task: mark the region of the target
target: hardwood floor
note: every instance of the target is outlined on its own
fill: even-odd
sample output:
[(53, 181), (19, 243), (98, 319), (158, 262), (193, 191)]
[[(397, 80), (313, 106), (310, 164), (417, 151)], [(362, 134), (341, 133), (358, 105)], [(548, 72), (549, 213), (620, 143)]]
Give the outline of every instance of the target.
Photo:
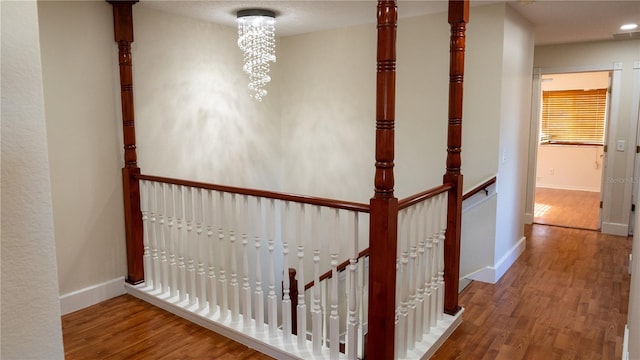
[[(496, 285), (474, 282), (461, 293), (460, 303), (465, 309), (462, 323), (432, 359), (505, 359), (509, 360), (530, 359), (537, 360), (560, 359), (620, 359), (624, 326), (627, 318), (630, 277), (628, 273), (628, 257), (631, 247), (631, 238), (606, 235), (592, 231), (537, 225), (527, 227), (527, 249)], [(128, 295), (124, 295), (62, 317), (66, 359), (271, 359), (266, 356)]]
[(63, 337), (66, 360), (113, 359), (188, 359), (263, 360), (271, 358), (245, 346), (129, 295), (123, 295), (62, 317)]
[(535, 191), (535, 200), (534, 223), (552, 225), (595, 230), (599, 229), (598, 217), (599, 213), (600, 192), (594, 192), (541, 188), (537, 187)]
[(628, 255), (631, 249), (631, 238), (607, 235), (592, 231), (537, 225), (527, 227), (527, 249), (496, 285), (474, 282), (461, 293), (460, 305), (465, 307), (462, 324), (431, 359), (506, 359), (510, 360), (527, 359), (543, 360), (552, 359), (620, 359), (622, 354), (622, 339), (627, 317), (630, 280), (628, 273)]

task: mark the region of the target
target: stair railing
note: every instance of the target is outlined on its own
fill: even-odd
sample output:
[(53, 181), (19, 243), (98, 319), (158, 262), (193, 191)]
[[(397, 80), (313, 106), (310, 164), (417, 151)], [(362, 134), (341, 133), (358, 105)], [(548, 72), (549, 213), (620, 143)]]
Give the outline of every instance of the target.
[[(362, 247), (367, 247), (366, 226), (360, 226), (360, 219), (368, 214), (368, 205), (320, 198), (207, 184), (138, 174), (140, 183), (143, 238), (144, 289), (149, 293), (186, 309), (190, 309), (212, 320), (236, 327), (261, 339), (271, 340), (281, 338), (284, 344), (297, 344), (298, 350), (333, 359), (339, 357), (340, 337), (345, 337), (346, 346), (356, 359), (357, 332), (363, 318), (354, 316), (364, 297), (363, 291), (356, 291), (355, 267)], [(339, 291), (338, 273), (345, 267), (338, 264), (338, 258), (347, 254), (351, 271), (349, 292)], [(310, 300), (305, 300), (306, 273), (317, 283), (329, 281), (324, 299), (320, 286), (313, 287)], [(292, 300), (288, 271), (289, 267), (295, 268), (298, 276), (297, 299)], [(340, 314), (340, 303), (349, 304), (349, 314)], [(331, 275), (320, 274), (320, 269), (331, 267)], [(310, 340), (305, 336), (310, 328)], [(307, 316), (311, 326), (307, 329)], [(298, 322), (293, 322), (294, 312)]]

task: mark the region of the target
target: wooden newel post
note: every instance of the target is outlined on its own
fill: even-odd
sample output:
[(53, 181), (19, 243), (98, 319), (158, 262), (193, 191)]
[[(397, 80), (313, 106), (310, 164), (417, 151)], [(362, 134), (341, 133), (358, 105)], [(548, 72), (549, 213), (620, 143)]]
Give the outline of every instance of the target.
[(298, 285), (296, 277), (297, 271), (293, 268), (288, 268), (289, 283), (291, 304), (291, 310), (292, 334), (297, 335), (297, 318), (298, 296)]
[(449, 16), (448, 20), (451, 28), (450, 57), (449, 103), (448, 124), (448, 135), (446, 169), (443, 182), (455, 184), (448, 195), (447, 227), (444, 248), (444, 270), (445, 290), (444, 309), (447, 314), (454, 315), (460, 310), (458, 302), (460, 263), (460, 246), (463, 178), (461, 170), (462, 121), (463, 105), (463, 88), (465, 44), (465, 34), (469, 13), (469, 0), (449, 0)]
[(143, 260), (143, 229), (140, 202), (140, 190), (139, 181), (136, 175), (141, 174), (137, 164), (134, 113), (132, 67), (131, 44), (133, 40), (133, 20), (132, 7), (138, 0), (133, 1), (107, 1), (113, 6), (114, 34), (115, 40), (118, 45), (118, 51), (120, 76), (124, 153), (124, 167), (122, 171), (126, 236), (127, 264), (128, 271), (127, 282), (137, 284), (144, 281)]
[(374, 196), (370, 201), (370, 247), (368, 336), (366, 344), (366, 356), (370, 359), (394, 359), (396, 275), (398, 200), (394, 195), (394, 132), (395, 110), (396, 50), (397, 13), (396, 1), (378, 1), (377, 21), (378, 20), (376, 107), (376, 155), (374, 184), (375, 188)]

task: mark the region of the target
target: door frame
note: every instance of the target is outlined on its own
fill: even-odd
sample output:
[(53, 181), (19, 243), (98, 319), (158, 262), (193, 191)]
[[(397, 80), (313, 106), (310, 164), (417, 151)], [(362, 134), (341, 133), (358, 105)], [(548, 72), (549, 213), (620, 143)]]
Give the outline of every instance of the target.
[[(533, 68), (532, 101), (530, 123), (529, 152), (524, 222), (529, 225), (533, 223), (535, 207), (535, 193), (537, 158), (539, 135), (539, 123), (541, 107), (541, 81), (543, 75), (554, 74), (592, 72), (603, 72), (607, 71), (611, 73), (611, 85), (610, 102), (605, 133), (605, 144), (610, 151), (604, 152), (603, 163), (603, 180), (601, 184), (601, 197), (603, 205), (600, 210), (599, 225), (602, 232), (611, 233), (606, 225), (610, 218), (612, 203), (611, 195), (613, 182), (607, 180), (613, 178), (613, 166), (605, 166), (613, 163), (613, 157), (615, 146), (611, 147), (612, 140), (617, 138), (616, 134), (619, 115), (622, 67), (622, 63), (617, 62), (607, 65), (552, 68)], [(629, 209), (631, 199), (629, 195)]]
[[(632, 209), (638, 204), (638, 194), (640, 186), (640, 152), (638, 152), (640, 141), (640, 61), (635, 61), (633, 68), (633, 93), (632, 98), (635, 103), (632, 103), (632, 114), (630, 123), (636, 125), (636, 136), (635, 143), (636, 151), (634, 152), (633, 163), (634, 169), (632, 183), (633, 190), (631, 199)], [(629, 228), (629, 234), (633, 234), (635, 226), (635, 214), (638, 210), (636, 211), (632, 211), (630, 215)]]

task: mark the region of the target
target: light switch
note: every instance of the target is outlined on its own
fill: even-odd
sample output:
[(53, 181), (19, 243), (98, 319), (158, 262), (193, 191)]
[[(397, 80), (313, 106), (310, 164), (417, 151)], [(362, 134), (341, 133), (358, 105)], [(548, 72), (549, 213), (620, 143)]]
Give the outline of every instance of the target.
[(617, 142), (616, 151), (622, 152), (625, 151), (625, 141), (623, 140), (618, 140)]

